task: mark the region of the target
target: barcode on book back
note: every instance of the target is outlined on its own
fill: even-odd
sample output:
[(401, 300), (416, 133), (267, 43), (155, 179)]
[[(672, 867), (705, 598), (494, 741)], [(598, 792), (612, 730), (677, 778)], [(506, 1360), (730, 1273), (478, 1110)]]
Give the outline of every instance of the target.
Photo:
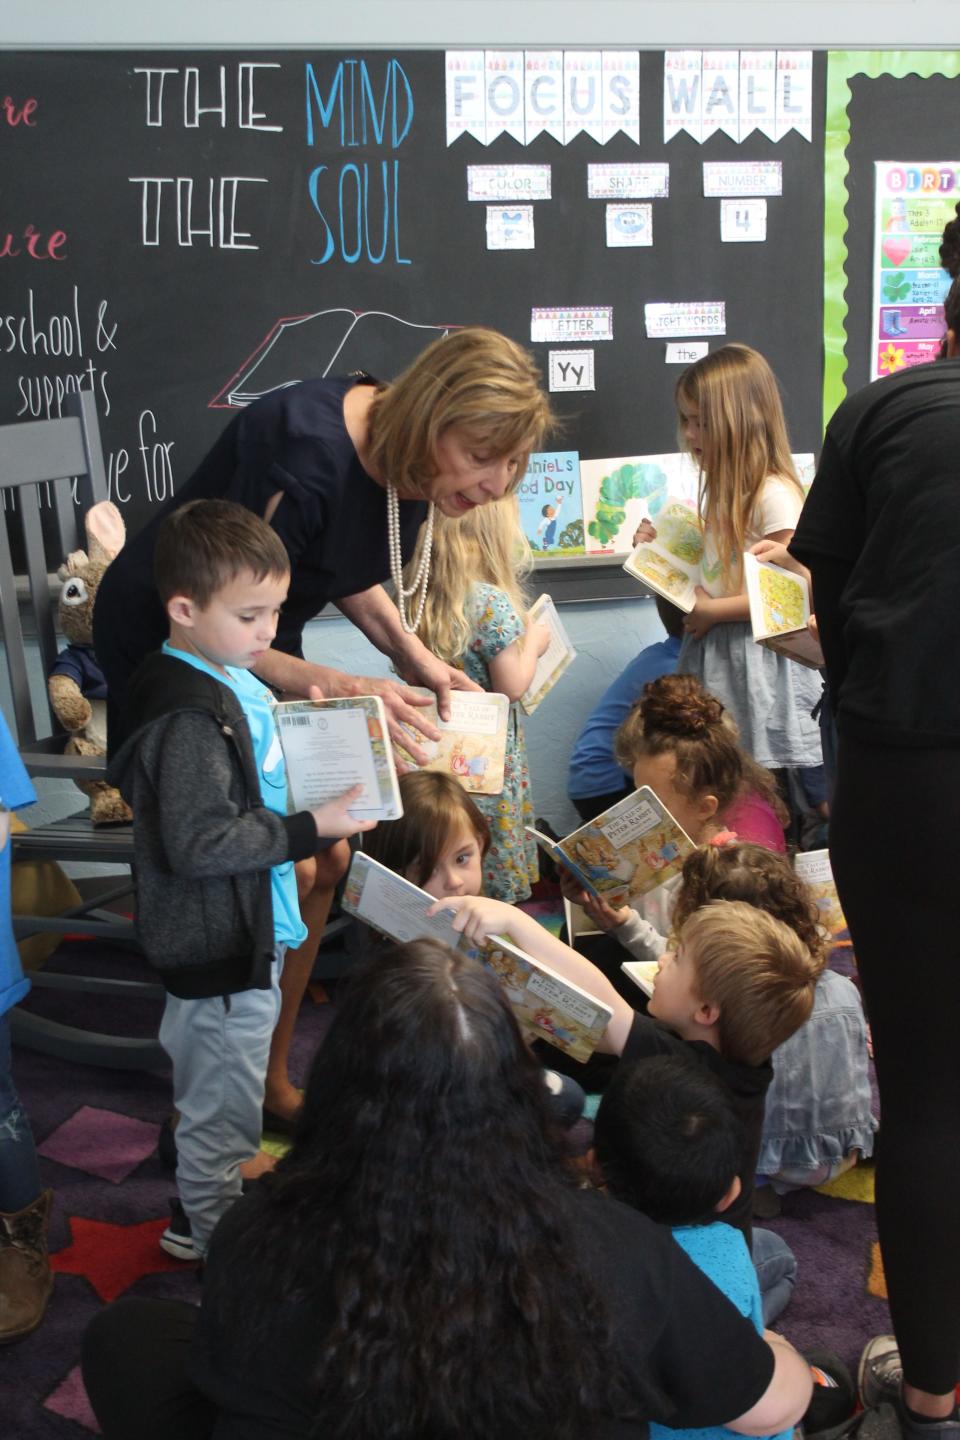
[(301, 726), (311, 724), (312, 717), (308, 715), (280, 715), (280, 724), (284, 726), (298, 725)]

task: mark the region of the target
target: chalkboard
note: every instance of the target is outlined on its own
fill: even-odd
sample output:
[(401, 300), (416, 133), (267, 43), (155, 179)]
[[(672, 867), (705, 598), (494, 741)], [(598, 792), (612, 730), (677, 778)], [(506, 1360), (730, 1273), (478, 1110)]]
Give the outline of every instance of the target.
[[(812, 141), (791, 132), (775, 144), (757, 132), (738, 144), (721, 133), (700, 144), (684, 133), (663, 144), (663, 53), (640, 52), (640, 144), (619, 133), (603, 145), (581, 133), (564, 145), (543, 133), (526, 146), (505, 135), (485, 146), (468, 134), (446, 144), (444, 52), (10, 52), (5, 58), (0, 126), (4, 180), (0, 243), (0, 422), (58, 413), (65, 391), (79, 384), (96, 391), (113, 494), (131, 531), (189, 475), (236, 406), (265, 388), (306, 376), (362, 368), (388, 379), (435, 333), (450, 325), (489, 324), (529, 344), (532, 307), (612, 306), (613, 339), (595, 345), (595, 391), (553, 396), (565, 428), (555, 444), (593, 458), (676, 450), (672, 393), (678, 369), (665, 363), (665, 341), (646, 338), (642, 305), (656, 301), (726, 301), (726, 339), (747, 341), (767, 355), (781, 381), (794, 450), (816, 450), (820, 439), (824, 54), (814, 55)], [(550, 164), (551, 198), (535, 204), (535, 249), (488, 250), (485, 205), (467, 200), (468, 164)], [(587, 165), (591, 161), (669, 162), (669, 197), (653, 201), (653, 245), (608, 249), (603, 201), (587, 197)], [(783, 194), (767, 202), (767, 240), (758, 244), (720, 243), (720, 200), (703, 198), (703, 160), (782, 160)], [(532, 346), (546, 372), (548, 345)]]

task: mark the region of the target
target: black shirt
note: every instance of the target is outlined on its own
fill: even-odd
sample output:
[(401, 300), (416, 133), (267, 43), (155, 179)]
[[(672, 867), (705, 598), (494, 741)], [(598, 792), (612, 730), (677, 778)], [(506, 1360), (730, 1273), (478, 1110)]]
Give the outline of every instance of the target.
[[(611, 1418), (601, 1429), (602, 1440), (646, 1440), (649, 1418), (687, 1428), (727, 1422), (753, 1407), (771, 1384), (774, 1362), (772, 1353), (753, 1326), (686, 1256), (666, 1229), (619, 1202), (592, 1191), (570, 1189), (568, 1205), (571, 1244), (608, 1304), (612, 1334), (638, 1414), (628, 1421)], [(215, 1440), (288, 1440), (307, 1435), (321, 1410), (311, 1389), (310, 1375), (331, 1314), (321, 1304), (310, 1307), (291, 1301), (276, 1305), (270, 1341), (257, 1356), (240, 1362), (218, 1327), (214, 1309), (222, 1296), (242, 1306), (244, 1254), (233, 1241), (239, 1221), (262, 1207), (264, 1225), (272, 1221), (260, 1187), (255, 1187), (220, 1221), (213, 1238), (204, 1272), (203, 1305), (192, 1352), (191, 1379), (220, 1409)], [(496, 1440), (520, 1440), (522, 1433), (510, 1429)]]
[(841, 732), (879, 744), (960, 745), (960, 666), (956, 665), (960, 634), (960, 360), (944, 360), (877, 381), (845, 400), (829, 423), (818, 471), (789, 549), (813, 571), (815, 607), (823, 636), (834, 707)]

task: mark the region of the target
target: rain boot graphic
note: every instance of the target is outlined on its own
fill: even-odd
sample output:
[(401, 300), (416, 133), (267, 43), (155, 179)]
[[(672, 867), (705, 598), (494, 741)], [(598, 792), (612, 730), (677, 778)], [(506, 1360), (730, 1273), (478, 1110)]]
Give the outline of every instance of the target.
[(898, 337), (908, 333), (901, 323), (901, 311), (898, 309), (892, 309), (884, 312), (883, 327), (883, 331), (885, 335), (893, 337)]

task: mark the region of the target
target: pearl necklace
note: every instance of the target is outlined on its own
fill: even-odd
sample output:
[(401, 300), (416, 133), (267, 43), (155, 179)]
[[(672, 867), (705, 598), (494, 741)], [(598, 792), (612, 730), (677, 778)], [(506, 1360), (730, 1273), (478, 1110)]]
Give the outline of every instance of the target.
[[(428, 508), (425, 533), (420, 562), (411, 585), (406, 589), (403, 584), (403, 569), (399, 514), (399, 502), (396, 489), (388, 480), (387, 485), (387, 504), (388, 544), (391, 576), (396, 594), (396, 602), (402, 627), (406, 633), (413, 634), (417, 632), (424, 611), (432, 555), (434, 520), (434, 506), (432, 501)], [(408, 619), (406, 601), (420, 589), (415, 612), (413, 620)]]

